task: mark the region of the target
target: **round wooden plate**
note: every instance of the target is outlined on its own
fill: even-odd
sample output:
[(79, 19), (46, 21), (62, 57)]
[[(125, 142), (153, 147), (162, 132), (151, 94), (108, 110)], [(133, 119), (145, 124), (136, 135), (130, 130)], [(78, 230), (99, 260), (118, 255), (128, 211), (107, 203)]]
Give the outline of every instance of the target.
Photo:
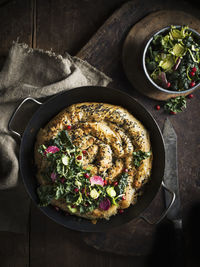
[(136, 24), (132, 28), (128, 34), (125, 40), (123, 48), (122, 56), (123, 66), (126, 74), (133, 87), (145, 95), (151, 98), (159, 100), (166, 100), (177, 95), (171, 93), (171, 94), (159, 91), (149, 82), (144, 73), (142, 66), (142, 55), (144, 47), (149, 38), (158, 31), (163, 28), (167, 26), (174, 25), (186, 25), (200, 33), (200, 21), (195, 17), (191, 15), (181, 11), (169, 10), (164, 10), (152, 13), (141, 20)]

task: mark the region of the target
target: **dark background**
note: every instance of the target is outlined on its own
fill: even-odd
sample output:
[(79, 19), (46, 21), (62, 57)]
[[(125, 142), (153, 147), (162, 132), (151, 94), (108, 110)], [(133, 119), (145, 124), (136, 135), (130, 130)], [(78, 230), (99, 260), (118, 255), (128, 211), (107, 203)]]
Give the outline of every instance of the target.
[[(36, 267), (73, 266), (136, 266), (174, 266), (174, 234), (172, 224), (166, 220), (156, 228), (154, 244), (151, 255), (138, 257), (134, 256), (121, 256), (95, 250), (84, 243), (81, 234), (64, 228), (53, 222), (40, 212), (35, 206), (31, 204), (31, 209), (29, 221), (29, 231), (26, 235), (0, 232), (0, 266), (22, 267), (27, 266)], [(126, 1), (122, 0), (6, 0), (0, 0), (0, 67), (2, 67), (13, 40), (19, 40), (34, 48), (51, 49), (61, 55), (66, 51), (75, 56), (110, 15)], [(195, 91), (195, 99), (190, 102), (186, 111), (176, 117), (170, 118), (179, 137), (179, 172), (183, 211), (185, 252), (185, 263), (189, 266), (200, 266), (199, 251), (198, 251), (200, 236), (200, 221), (199, 217), (200, 211), (200, 203), (199, 190), (200, 184), (199, 151), (200, 147), (198, 131), (200, 108), (200, 93)], [(126, 85), (131, 94), (145, 105), (154, 116), (162, 129), (166, 114), (156, 112), (154, 107), (158, 102), (147, 98), (134, 91), (126, 79), (121, 66), (119, 66), (120, 72), (114, 75)], [(198, 8), (198, 1), (188, 1), (193, 7)], [(109, 74), (104, 65), (96, 67)], [(95, 66), (95, 62), (90, 62)]]

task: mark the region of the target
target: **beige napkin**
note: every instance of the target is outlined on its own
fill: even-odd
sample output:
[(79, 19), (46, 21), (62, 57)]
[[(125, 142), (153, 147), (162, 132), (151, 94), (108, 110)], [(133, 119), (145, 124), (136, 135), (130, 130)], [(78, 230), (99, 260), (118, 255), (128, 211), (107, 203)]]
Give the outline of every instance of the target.
[(30, 200), (25, 190), (19, 175), (18, 155), (19, 147), (17, 140), (11, 134), (8, 129), (8, 122), (11, 115), (18, 104), (21, 100), (29, 96), (36, 98), (50, 96), (59, 92), (81, 86), (92, 85), (106, 86), (111, 80), (103, 73), (99, 71), (86, 62), (76, 57), (72, 57), (67, 53), (63, 56), (57, 55), (51, 51), (38, 50), (29, 48), (26, 44), (14, 43), (10, 50), (7, 60), (0, 74), (0, 231), (10, 231), (20, 233), (25, 233), (27, 229), (28, 223)]

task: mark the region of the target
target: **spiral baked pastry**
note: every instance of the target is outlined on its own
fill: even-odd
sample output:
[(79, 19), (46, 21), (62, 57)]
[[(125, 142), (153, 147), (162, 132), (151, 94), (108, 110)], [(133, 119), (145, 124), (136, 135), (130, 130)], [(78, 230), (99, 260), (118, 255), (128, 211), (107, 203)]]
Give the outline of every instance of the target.
[(35, 160), (37, 167), (37, 178), (40, 185), (38, 192), (40, 198), (44, 205), (49, 203), (67, 212), (90, 219), (94, 219), (103, 218), (107, 219), (118, 211), (121, 213), (132, 204), (136, 203), (137, 194), (145, 183), (149, 180), (152, 166), (152, 154), (150, 140), (148, 132), (142, 124), (132, 115), (125, 109), (119, 106), (103, 103), (86, 102), (72, 105), (63, 110), (56, 116), (42, 129), (40, 129), (35, 146)]

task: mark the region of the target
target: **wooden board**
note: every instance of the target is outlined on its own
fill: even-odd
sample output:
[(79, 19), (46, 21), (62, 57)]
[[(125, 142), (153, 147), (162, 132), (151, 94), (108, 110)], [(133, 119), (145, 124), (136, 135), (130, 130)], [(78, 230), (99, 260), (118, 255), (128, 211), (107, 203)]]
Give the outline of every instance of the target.
[[(31, 1), (27, 0), (23, 1), (19, 0), (13, 1), (2, 1), (0, 3), (0, 61), (0, 68), (2, 67), (13, 41), (18, 39), (22, 42), (25, 42), (31, 46), (32, 42), (32, 10)], [(29, 231), (25, 234), (18, 234), (6, 232), (0, 232), (0, 238), (1, 242), (0, 251), (0, 266), (7, 267), (9, 266), (16, 267), (20, 266), (21, 267), (29, 266)]]
[[(163, 102), (158, 102), (148, 99), (140, 94), (128, 83), (123, 70), (121, 61), (122, 47), (127, 34), (132, 26), (149, 13), (160, 10), (178, 8), (179, 10), (186, 11), (193, 16), (197, 16), (198, 10), (193, 9), (185, 2), (163, 1), (133, 1), (125, 4), (111, 16), (87, 44), (78, 54), (78, 56), (88, 61), (112, 77), (114, 81), (112, 86), (117, 87), (129, 93), (145, 105), (157, 120), (162, 129), (163, 123), (167, 115), (164, 111), (159, 112), (155, 111), (155, 104), (163, 105)], [(200, 127), (193, 122), (199, 118), (196, 113), (200, 106), (197, 98), (193, 102), (195, 108), (192, 104), (188, 103), (189, 108), (183, 113), (171, 118), (173, 124), (178, 135), (179, 149), (179, 171), (181, 195), (183, 206), (183, 218), (186, 218), (187, 208), (200, 197), (198, 195), (199, 189), (196, 185), (199, 170), (198, 161), (194, 153), (191, 149), (187, 139), (193, 137), (192, 147), (195, 148), (197, 143), (197, 138)], [(124, 226), (105, 233), (83, 234), (83, 238), (87, 244), (104, 251), (108, 251), (113, 253), (127, 255), (146, 255), (151, 253), (154, 248), (155, 234), (157, 227), (148, 225), (140, 220), (136, 220)], [(161, 193), (150, 207), (149, 215), (156, 217), (155, 212), (162, 209), (163, 199)], [(191, 168), (195, 168), (195, 178), (188, 182), (188, 172)], [(183, 131), (184, 126), (184, 122), (186, 118), (188, 123), (187, 132)], [(195, 95), (198, 99), (200, 96), (198, 90)], [(188, 191), (193, 192), (192, 197)], [(186, 171), (186, 164), (188, 169)]]
[[(19, 39), (20, 42), (25, 42), (31, 46), (32, 42), (32, 9), (31, 2), (27, 0), (23, 1), (18, 0), (16, 1), (3, 1), (0, 5), (0, 23), (1, 27), (0, 34), (0, 42), (1, 46), (0, 51), (0, 68), (2, 67), (6, 57), (9, 49), (12, 45), (12, 42), (18, 39)], [(13, 18), (9, 21), (8, 22), (8, 18)]]
[(114, 0), (110, 1), (106, 0), (84, 1), (79, 0), (69, 1), (60, 0), (52, 1), (48, 0), (43, 3), (43, 1), (35, 1), (35, 14), (36, 12), (35, 24), (36, 28), (35, 33), (35, 47), (48, 50), (53, 49), (56, 53), (62, 54), (66, 51), (72, 55), (75, 55), (87, 42), (91, 37), (104, 22), (107, 17), (114, 12), (115, 9), (122, 4), (126, 0)]
[[(72, 231), (60, 226), (49, 219), (34, 206), (32, 206), (30, 220), (30, 232), (27, 236), (9, 233), (0, 233), (1, 246), (0, 251), (1, 265), (5, 267), (46, 266), (51, 267), (60, 266), (83, 266), (92, 267), (113, 266), (118, 267), (124, 265), (128, 267), (161, 266), (173, 266), (167, 265), (168, 253), (167, 248), (160, 253), (160, 238), (156, 239), (157, 228), (150, 231), (150, 238), (144, 251), (145, 235), (147, 227), (142, 221), (135, 222), (130, 232), (125, 232), (121, 227), (122, 233), (115, 229), (111, 232), (117, 236), (113, 239), (110, 233), (104, 233), (103, 237), (87, 234), (83, 237), (86, 242), (84, 242), (80, 233)], [(1, 23), (0, 34), (1, 45), (0, 54), (1, 62), (3, 62), (13, 41), (19, 36), (19, 40), (27, 43), (32, 46), (44, 49), (51, 49), (61, 54), (66, 50), (75, 55), (105, 20), (125, 0), (94, 0), (62, 0), (54, 1), (48, 0), (44, 1), (32, 0), (0, 0), (0, 19)], [(121, 62), (121, 53), (124, 40), (131, 27), (143, 17), (152, 12), (164, 8), (168, 8), (169, 2), (172, 8), (176, 1), (158, 1), (136, 0), (125, 4), (114, 13), (80, 52), (78, 55), (111, 76), (114, 80), (112, 86), (128, 92), (143, 104), (153, 115), (161, 127), (167, 115), (162, 110), (158, 112), (154, 109), (155, 104), (162, 103), (147, 98), (138, 93), (128, 82), (123, 70)], [(199, 164), (199, 139), (200, 125), (199, 121), (200, 99), (200, 93), (196, 91), (194, 99), (189, 102), (187, 110), (181, 114), (170, 118), (178, 135), (179, 171), (181, 194), (183, 209), (184, 228), (186, 228), (187, 216), (193, 222), (199, 212), (198, 207), (194, 212), (193, 217), (189, 215), (193, 204), (199, 200), (200, 187), (199, 178), (200, 169)], [(126, 256), (121, 255), (145, 255), (150, 249), (151, 244), (155, 250), (156, 259), (159, 253), (164, 257), (158, 266), (149, 264), (149, 259), (144, 257)], [(194, 0), (191, 5), (177, 3), (181, 9), (199, 15), (198, 7), (195, 11), (191, 8), (197, 4), (199, 0)], [(193, 240), (199, 241), (198, 235), (199, 221), (194, 224), (191, 236), (197, 236), (187, 241), (192, 249)], [(153, 204), (152, 211), (159, 213), (163, 202), (161, 191), (160, 194)], [(191, 253), (190, 257), (193, 262), (198, 253), (194, 254), (191, 248)], [(107, 253), (94, 249), (95, 247), (104, 251), (110, 251), (116, 254)], [(138, 249), (131, 251), (133, 241)], [(168, 237), (164, 234), (163, 238), (168, 246)], [(141, 234), (135, 238), (135, 233), (140, 230)], [(126, 251), (128, 241), (130, 246), (127, 253)], [(148, 214), (152, 216), (151, 209)], [(135, 227), (141, 225), (140, 229)], [(115, 250), (111, 248), (115, 245)]]
[[(134, 221), (127, 225), (103, 234), (86, 234), (82, 235), (84, 241), (90, 246), (106, 252), (129, 256), (125, 258), (114, 256), (115, 261), (111, 260), (110, 254), (101, 254), (94, 250), (86, 250), (81, 240), (81, 234), (65, 229), (54, 223), (42, 214), (34, 207), (32, 207), (31, 214), (31, 245), (30, 249), (32, 266), (50, 263), (52, 267), (56, 257), (60, 264), (64, 264), (64, 260), (62, 256), (65, 251), (74, 256), (73, 266), (78, 265), (80, 256), (83, 267), (89, 265), (102, 266), (106, 266), (110, 263), (120, 266), (122, 263), (131, 266), (133, 261), (136, 267), (136, 255), (146, 255), (152, 252), (155, 247), (155, 235), (157, 228), (148, 225), (140, 220)], [(152, 1), (137, 1), (139, 0), (126, 3), (111, 16), (77, 55), (90, 63), (112, 77), (114, 81), (111, 86), (125, 90), (146, 106), (156, 119), (161, 127), (167, 115), (162, 111), (156, 112), (154, 107), (158, 102), (148, 99), (137, 92), (128, 82), (123, 70), (121, 60), (121, 55), (123, 43), (132, 25), (151, 12), (164, 8), (174, 7), (174, 1)], [(187, 136), (191, 136), (191, 138), (197, 138), (200, 129), (198, 125), (192, 132), (182, 134), (182, 130), (185, 118), (187, 118), (190, 127), (194, 128), (194, 120), (190, 120), (199, 108), (199, 102), (200, 96), (197, 91), (196, 97), (185, 112), (171, 119), (178, 135), (181, 135), (179, 154), (183, 155), (179, 161), (179, 171), (181, 191), (181, 196), (184, 203), (184, 219), (192, 202), (199, 198), (199, 192), (195, 182), (198, 178), (198, 159), (194, 157), (187, 141)], [(73, 35), (72, 42), (74, 46), (68, 43), (69, 33), (71, 29), (78, 27), (77, 22), (71, 13), (69, 15), (72, 19), (67, 32), (62, 28), (57, 33), (54, 23), (61, 27), (61, 21), (68, 22), (62, 11), (61, 7), (53, 2), (48, 2), (48, 5), (42, 9), (47, 8), (47, 14), (51, 14), (45, 16), (45, 23), (42, 19), (44, 12), (40, 11), (37, 17), (36, 46), (40, 48), (52, 48), (58, 52), (62, 53), (66, 48), (70, 53), (75, 53), (77, 49), (76, 42), (81, 42), (78, 35)], [(161, 191), (147, 213), (152, 219), (156, 218), (162, 210), (163, 206), (163, 199)], [(193, 180), (184, 184), (187, 177), (187, 172), (184, 166), (194, 169)], [(197, 15), (198, 11), (193, 9), (188, 5), (182, 2), (181, 9), (190, 11)], [(56, 21), (57, 15), (60, 11), (62, 20)], [(187, 186), (192, 194), (192, 200), (186, 189)], [(86, 25), (79, 26), (86, 32)], [(192, 159), (192, 163), (188, 167), (188, 159)], [(92, 33), (93, 25), (91, 26), (91, 32), (87, 32), (88, 36)], [(194, 148), (197, 141), (195, 140), (191, 148)], [(51, 33), (51, 29), (54, 37), (47, 35)], [(63, 38), (62, 43), (56, 40)], [(36, 245), (40, 243), (41, 250)], [(102, 260), (101, 255), (106, 255)], [(187, 149), (187, 155), (183, 152)], [(47, 253), (52, 250), (54, 253)], [(87, 261), (87, 257), (92, 260)], [(88, 20), (82, 23), (88, 23)], [(180, 1), (176, 6), (180, 5)], [(141, 266), (145, 266), (144, 262)], [(49, 22), (50, 27), (47, 26)]]

